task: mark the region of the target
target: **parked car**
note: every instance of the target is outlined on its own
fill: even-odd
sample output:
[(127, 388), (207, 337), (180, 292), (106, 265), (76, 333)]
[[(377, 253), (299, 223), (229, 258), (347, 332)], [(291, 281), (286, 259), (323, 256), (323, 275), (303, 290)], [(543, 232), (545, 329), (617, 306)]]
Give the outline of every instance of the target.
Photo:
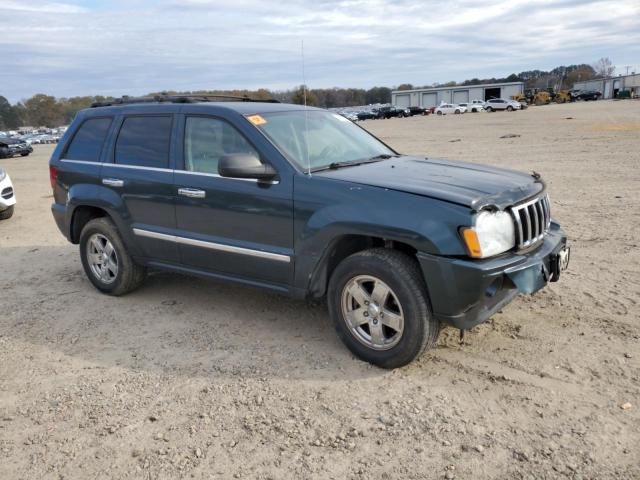
[(387, 119), (396, 117), (400, 118), (408, 116), (408, 115), (404, 108), (401, 108), (393, 106), (385, 106), (379, 108), (377, 112), (378, 112), (378, 117), (381, 118)]
[(7, 172), (2, 168), (0, 168), (0, 220), (6, 220), (13, 216), (16, 199), (12, 182)]
[(485, 102), (485, 111), (491, 112), (500, 110), (513, 111), (521, 109), (521, 104), (517, 101), (498, 98), (496, 99), (490, 99)]
[(61, 232), (78, 247), (82, 265), (90, 282), (104, 294), (123, 295), (141, 285), (148, 269), (163, 269), (249, 285), (300, 298), (325, 299), (339, 336), (357, 357), (388, 369), (406, 364), (436, 343), (442, 324), (466, 330), (488, 319), (520, 293), (531, 294), (557, 280), (570, 261), (566, 236), (551, 216), (551, 205), (541, 176), (470, 163), (403, 155), (338, 114), (310, 107), (258, 102), (185, 103), (185, 97), (162, 97), (155, 104), (144, 98), (107, 102), (79, 112), (49, 161), (54, 200), (51, 211)]
[(409, 117), (410, 116), (421, 115), (429, 115), (430, 111), (427, 109), (422, 107), (416, 106), (412, 106), (407, 108)]
[(377, 112), (371, 111), (362, 111), (357, 113), (357, 116), (359, 120), (377, 119), (379, 117), (378, 116)]
[(456, 104), (442, 104), (434, 109), (437, 115), (450, 114), (462, 114), (467, 111), (466, 107), (461, 106)]
[(33, 152), (33, 148), (23, 140), (6, 137), (0, 137), (0, 158), (8, 158), (12, 157), (16, 155), (27, 156)]
[(344, 112), (340, 114), (349, 120), (354, 121), (358, 121), (359, 119), (357, 115), (353, 112)]
[(477, 113), (478, 112), (482, 112), (485, 110), (484, 109), (483, 105), (479, 104), (469, 103), (459, 103), (458, 105), (465, 108), (467, 112)]
[(602, 93), (598, 91), (590, 90), (582, 90), (573, 97), (577, 100), (589, 101), (590, 100), (594, 101), (599, 99), (602, 95)]

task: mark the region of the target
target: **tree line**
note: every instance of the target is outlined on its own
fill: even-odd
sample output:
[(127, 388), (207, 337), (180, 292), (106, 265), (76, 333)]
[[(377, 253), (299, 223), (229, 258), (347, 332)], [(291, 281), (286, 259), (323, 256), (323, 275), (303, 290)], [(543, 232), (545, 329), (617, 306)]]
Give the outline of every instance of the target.
[[(293, 89), (282, 91), (271, 91), (267, 89), (249, 90), (220, 90), (179, 92), (175, 91), (150, 93), (149, 95), (161, 94), (210, 94), (240, 96), (247, 96), (259, 99), (274, 99), (283, 102), (330, 108), (391, 103), (391, 88), (382, 86), (368, 89), (354, 88), (311, 88), (301, 85)], [(40, 93), (13, 105), (4, 97), (0, 95), (0, 130), (11, 130), (28, 125), (36, 127), (55, 127), (69, 124), (79, 110), (87, 108), (94, 102), (108, 101), (113, 97), (97, 96), (57, 97)], [(404, 90), (445, 86), (466, 86), (519, 81), (525, 82), (525, 88), (540, 88), (553, 87), (557, 89), (571, 89), (576, 82), (611, 76), (616, 71), (609, 58), (602, 58), (592, 65), (582, 64), (557, 67), (549, 71), (535, 70), (525, 71), (500, 78), (470, 79), (460, 83), (454, 81), (420, 86), (416, 86), (407, 83), (399, 85), (395, 89)]]
[[(246, 96), (259, 99), (275, 99), (282, 102), (302, 104), (306, 101), (308, 105), (327, 108), (362, 105), (380, 103), (389, 103), (391, 99), (391, 89), (386, 87), (374, 87), (370, 89), (344, 88), (308, 89), (302, 85), (293, 89), (285, 91), (271, 91), (266, 89), (252, 90), (244, 90), (170, 91), (149, 93), (148, 95), (169, 94), (217, 95)], [(57, 98), (46, 94), (39, 93), (26, 100), (20, 101), (13, 105), (4, 97), (0, 95), (0, 131), (17, 129), (22, 126), (45, 127), (55, 127), (69, 124), (79, 110), (90, 107), (93, 102), (105, 102), (113, 98), (100, 95)]]

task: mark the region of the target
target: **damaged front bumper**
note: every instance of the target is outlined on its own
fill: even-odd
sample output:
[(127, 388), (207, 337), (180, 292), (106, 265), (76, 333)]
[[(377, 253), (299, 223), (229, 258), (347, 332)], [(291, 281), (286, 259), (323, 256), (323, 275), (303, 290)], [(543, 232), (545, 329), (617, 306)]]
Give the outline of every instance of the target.
[(419, 253), (418, 258), (426, 280), (434, 315), (442, 322), (460, 329), (468, 329), (485, 321), (492, 315), (514, 299), (519, 293), (532, 294), (544, 287), (549, 282), (557, 281), (562, 271), (568, 267), (570, 253), (565, 234), (557, 223), (553, 222), (542, 244), (532, 251), (525, 253), (507, 253), (494, 258), (478, 260), (448, 258)]

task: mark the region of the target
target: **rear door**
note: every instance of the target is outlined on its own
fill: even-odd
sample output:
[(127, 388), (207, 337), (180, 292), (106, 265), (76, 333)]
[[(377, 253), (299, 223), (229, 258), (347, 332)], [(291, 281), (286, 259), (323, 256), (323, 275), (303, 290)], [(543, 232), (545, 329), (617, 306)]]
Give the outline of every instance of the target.
[(133, 114), (120, 117), (116, 138), (111, 146), (110, 163), (104, 163), (101, 174), (101, 183), (121, 197), (121, 202), (119, 215), (130, 228), (136, 239), (136, 243), (141, 249), (147, 260), (174, 263), (178, 262), (178, 248), (171, 239), (175, 229), (175, 205), (173, 189), (173, 176), (172, 133), (174, 125), (172, 113), (154, 113), (152, 114)]
[(263, 182), (247, 179), (224, 178), (218, 175), (218, 163), (225, 154), (240, 153), (252, 154), (278, 168), (265, 154), (260, 152), (238, 128), (222, 117), (203, 115), (187, 114), (179, 117), (182, 147), (180, 167), (176, 168), (175, 177), (177, 232), (181, 261), (184, 265), (228, 277), (285, 288), (290, 284), (293, 267), (293, 179), (291, 173), (282, 169), (277, 181)]

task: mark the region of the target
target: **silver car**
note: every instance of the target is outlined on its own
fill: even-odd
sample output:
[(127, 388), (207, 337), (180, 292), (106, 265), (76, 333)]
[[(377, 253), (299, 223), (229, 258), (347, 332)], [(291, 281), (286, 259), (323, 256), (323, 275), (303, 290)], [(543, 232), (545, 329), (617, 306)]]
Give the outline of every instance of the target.
[(485, 102), (485, 110), (489, 112), (500, 110), (513, 111), (521, 109), (520, 103), (512, 100), (500, 99), (490, 99)]

